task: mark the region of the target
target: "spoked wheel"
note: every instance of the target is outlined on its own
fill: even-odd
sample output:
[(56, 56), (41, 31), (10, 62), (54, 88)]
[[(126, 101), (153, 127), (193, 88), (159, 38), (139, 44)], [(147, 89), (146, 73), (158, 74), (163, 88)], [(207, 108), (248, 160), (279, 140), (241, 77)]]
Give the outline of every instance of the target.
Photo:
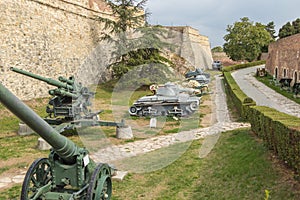
[(49, 183), (52, 179), (52, 174), (49, 160), (46, 158), (42, 158), (34, 161), (28, 170), (24, 179), (24, 181), (22, 187), (21, 196), (21, 200), (28, 200), (33, 198), (38, 200), (42, 199), (36, 196), (39, 191), (39, 189)]
[(111, 174), (109, 166), (106, 164), (99, 164), (96, 168), (92, 175), (90, 183), (87, 194), (88, 200), (109, 200), (111, 197), (112, 191), (112, 187)]

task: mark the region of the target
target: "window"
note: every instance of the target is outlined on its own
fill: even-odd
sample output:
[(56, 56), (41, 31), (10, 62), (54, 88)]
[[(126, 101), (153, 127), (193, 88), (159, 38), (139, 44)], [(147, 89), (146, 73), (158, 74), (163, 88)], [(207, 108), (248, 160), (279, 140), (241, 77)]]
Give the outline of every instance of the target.
[(285, 69), (283, 69), (283, 77), (285, 78), (287, 74), (287, 70)]

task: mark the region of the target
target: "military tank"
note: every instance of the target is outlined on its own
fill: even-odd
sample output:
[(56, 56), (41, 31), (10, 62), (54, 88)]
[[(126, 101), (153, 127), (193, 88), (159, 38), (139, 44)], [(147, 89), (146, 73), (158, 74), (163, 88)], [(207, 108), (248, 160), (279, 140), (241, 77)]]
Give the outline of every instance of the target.
[(188, 80), (195, 80), (201, 84), (208, 84), (210, 81), (210, 75), (209, 73), (205, 73), (202, 69), (198, 68), (196, 68), (195, 71), (190, 71), (185, 74), (185, 78)]
[(201, 97), (193, 96), (190, 95), (192, 89), (183, 88), (178, 85), (172, 83), (168, 83), (157, 87), (154, 91), (153, 89), (154, 95), (146, 96), (142, 97), (136, 101), (129, 109), (129, 114), (132, 116), (148, 116), (152, 117), (159, 116), (175, 116), (180, 117), (189, 116), (194, 113), (199, 108), (200, 102)]

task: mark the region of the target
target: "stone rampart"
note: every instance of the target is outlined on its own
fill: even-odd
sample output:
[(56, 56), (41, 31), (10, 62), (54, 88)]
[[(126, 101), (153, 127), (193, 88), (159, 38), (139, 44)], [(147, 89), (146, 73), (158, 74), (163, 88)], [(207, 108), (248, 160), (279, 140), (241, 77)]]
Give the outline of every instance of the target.
[[(111, 51), (109, 46), (99, 42), (103, 25), (98, 19), (100, 17), (113, 18), (108, 7), (103, 6), (103, 0), (6, 0), (0, 2), (0, 38), (1, 42), (0, 47), (0, 81), (19, 97), (24, 100), (40, 97), (48, 96), (48, 91), (51, 87), (34, 79), (17, 74), (9, 70), (12, 67), (20, 68), (45, 77), (56, 79), (60, 76), (68, 77), (75, 74), (85, 74), (78, 78), (83, 81), (94, 79), (101, 81), (106, 81), (111, 77), (110, 72), (107, 68), (107, 60)], [(197, 30), (190, 27), (186, 29), (179, 28), (184, 32), (180, 33), (174, 42), (179, 45), (178, 54), (182, 57), (191, 60), (191, 64), (197, 67), (211, 66), (211, 56), (208, 38), (199, 34)], [(100, 51), (101, 56), (104, 60), (98, 57)]]

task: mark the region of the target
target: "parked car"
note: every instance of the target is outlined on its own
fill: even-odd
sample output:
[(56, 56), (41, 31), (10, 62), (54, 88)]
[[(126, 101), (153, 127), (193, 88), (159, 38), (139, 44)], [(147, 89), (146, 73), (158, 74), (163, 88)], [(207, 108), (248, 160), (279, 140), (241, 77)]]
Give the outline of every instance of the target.
[(220, 61), (213, 61), (212, 66), (213, 69), (221, 70), (222, 68), (222, 62)]

